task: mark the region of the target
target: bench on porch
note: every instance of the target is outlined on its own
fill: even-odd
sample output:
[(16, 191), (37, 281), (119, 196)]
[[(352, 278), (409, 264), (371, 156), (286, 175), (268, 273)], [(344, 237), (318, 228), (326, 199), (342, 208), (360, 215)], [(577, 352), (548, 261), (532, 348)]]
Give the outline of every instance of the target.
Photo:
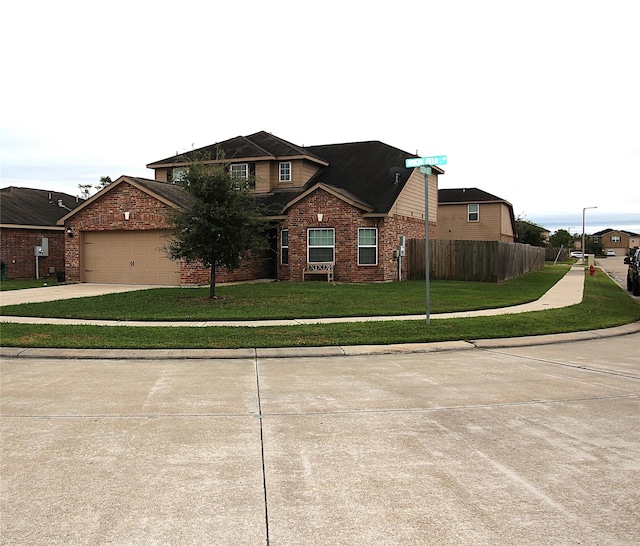
[(328, 282), (333, 282), (334, 278), (334, 262), (316, 262), (314, 263), (308, 263), (303, 270), (302, 275), (302, 281), (305, 281), (305, 276), (310, 275), (326, 275)]

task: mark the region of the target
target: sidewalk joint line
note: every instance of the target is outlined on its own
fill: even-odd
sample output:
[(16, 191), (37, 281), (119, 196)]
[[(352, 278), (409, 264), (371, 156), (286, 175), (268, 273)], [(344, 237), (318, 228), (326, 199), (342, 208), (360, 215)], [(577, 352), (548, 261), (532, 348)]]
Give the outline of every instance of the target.
[(265, 460), (264, 435), (263, 424), (263, 416), (261, 402), (259, 364), (256, 350), (256, 355), (254, 359), (254, 367), (256, 379), (256, 388), (258, 411), (258, 415), (260, 435), (261, 464), (262, 472), (264, 505), (265, 525), (266, 545), (269, 546), (270, 541), (269, 532), (269, 524), (268, 499)]

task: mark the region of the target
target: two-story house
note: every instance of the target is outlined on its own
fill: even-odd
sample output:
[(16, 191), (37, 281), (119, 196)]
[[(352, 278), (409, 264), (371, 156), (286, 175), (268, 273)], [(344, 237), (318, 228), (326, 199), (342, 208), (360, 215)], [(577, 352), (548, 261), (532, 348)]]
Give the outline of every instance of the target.
[(512, 205), (507, 201), (477, 188), (458, 188), (454, 189), (438, 189), (438, 239), (445, 240), (486, 240), (506, 242), (514, 242), (516, 235), (515, 219)]
[[(67, 239), (67, 279), (82, 282), (107, 282), (182, 285), (208, 283), (208, 271), (201, 267), (169, 261), (164, 251), (171, 228), (170, 209), (187, 206), (190, 196), (178, 183), (194, 156), (207, 163), (227, 164), (234, 177), (255, 181), (254, 192), (257, 200), (266, 207), (271, 226), (272, 252), (246, 263), (236, 271), (219, 273), (220, 282), (271, 277), (283, 280), (302, 280), (316, 276), (347, 282), (386, 281), (398, 278), (397, 250), (403, 238), (425, 238), (425, 205), (424, 176), (416, 169), (405, 169), (405, 159), (416, 156), (378, 141), (312, 146), (298, 146), (266, 132), (260, 132), (247, 136), (240, 136), (185, 154), (180, 154), (146, 165), (155, 172), (154, 180), (122, 176), (61, 220), (70, 235)], [(436, 237), (438, 176), (445, 172), (434, 166), (429, 181), (429, 238)]]
[(595, 233), (587, 237), (595, 243), (601, 243), (604, 251), (613, 251), (618, 256), (624, 256), (640, 246), (640, 234), (624, 230), (615, 230), (610, 228)]

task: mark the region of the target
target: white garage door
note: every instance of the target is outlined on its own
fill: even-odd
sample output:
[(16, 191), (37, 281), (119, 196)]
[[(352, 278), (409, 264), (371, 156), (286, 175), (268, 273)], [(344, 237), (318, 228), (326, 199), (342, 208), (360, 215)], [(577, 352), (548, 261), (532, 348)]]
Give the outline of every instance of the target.
[(162, 249), (167, 245), (166, 231), (158, 230), (148, 230), (144, 231), (115, 231), (83, 232), (83, 252), (82, 261), (84, 272), (84, 282), (104, 283), (180, 285), (180, 263), (170, 260)]

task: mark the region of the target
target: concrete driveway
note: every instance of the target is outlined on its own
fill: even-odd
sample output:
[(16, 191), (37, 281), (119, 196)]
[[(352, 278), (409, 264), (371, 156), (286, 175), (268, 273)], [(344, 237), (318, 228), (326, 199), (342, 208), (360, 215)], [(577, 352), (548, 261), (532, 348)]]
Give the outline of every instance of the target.
[(266, 544), (270, 545), (313, 544), (489, 544), (637, 544), (640, 536), (640, 394), (640, 333), (620, 337), (533, 347), (330, 358), (257, 358), (148, 361), (8, 358), (1, 361), (2, 473), (0, 537), (4, 544), (46, 545), (63, 544)]

